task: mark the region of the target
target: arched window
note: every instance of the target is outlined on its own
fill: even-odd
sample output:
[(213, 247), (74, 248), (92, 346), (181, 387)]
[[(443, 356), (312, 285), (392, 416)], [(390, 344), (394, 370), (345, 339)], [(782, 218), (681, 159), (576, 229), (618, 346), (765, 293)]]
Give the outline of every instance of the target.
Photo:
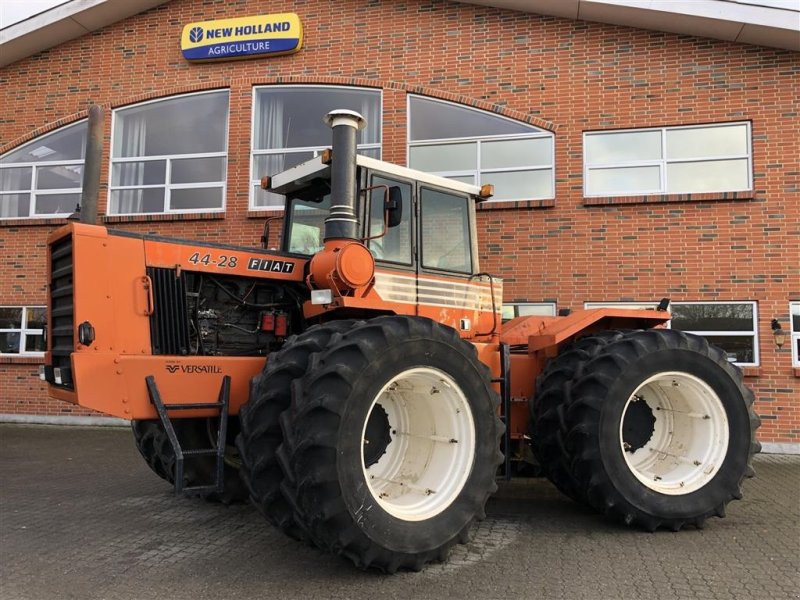
[(74, 211), (80, 200), (87, 131), (87, 122), (84, 120), (41, 136), (7, 153), (0, 158), (0, 218), (9, 219), (68, 216)]
[(421, 96), (409, 95), (409, 131), (408, 163), (410, 167), (476, 185), (493, 184), (495, 191), (493, 200), (523, 200), (554, 198), (554, 135), (548, 131), (484, 111)]
[(226, 90), (176, 96), (143, 103), (115, 110), (113, 114), (112, 146), (108, 212), (113, 215), (205, 212), (224, 211), (226, 180), (229, 94)]
[(357, 140), (359, 154), (380, 159), (381, 141), (381, 92), (376, 90), (328, 86), (266, 86), (254, 88), (251, 176), (251, 209), (283, 208), (284, 197), (260, 190), (260, 178), (266, 175), (273, 175), (312, 158), (331, 144), (331, 131), (323, 121), (325, 114), (335, 109), (355, 110), (365, 117), (368, 125), (359, 132)]

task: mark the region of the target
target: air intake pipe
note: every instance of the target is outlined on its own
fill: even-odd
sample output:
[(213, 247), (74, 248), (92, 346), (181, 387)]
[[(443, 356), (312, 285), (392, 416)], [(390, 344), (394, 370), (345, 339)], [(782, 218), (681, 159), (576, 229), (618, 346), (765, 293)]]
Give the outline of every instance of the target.
[(332, 128), (331, 194), (332, 203), (329, 215), (325, 222), (324, 241), (342, 239), (359, 239), (358, 231), (356, 166), (357, 132), (366, 126), (366, 121), (363, 116), (354, 111), (343, 109), (330, 111), (324, 118), (325, 123)]

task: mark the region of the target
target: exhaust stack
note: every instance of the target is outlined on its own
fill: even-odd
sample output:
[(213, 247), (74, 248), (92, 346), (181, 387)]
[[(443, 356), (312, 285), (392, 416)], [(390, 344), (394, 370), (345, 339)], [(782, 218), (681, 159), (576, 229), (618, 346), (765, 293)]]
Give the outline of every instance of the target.
[(329, 216), (325, 221), (324, 241), (339, 239), (359, 239), (358, 233), (356, 163), (356, 133), (367, 125), (363, 116), (354, 111), (342, 109), (330, 111), (324, 118), (325, 123), (332, 128), (331, 196), (332, 202)]
[(92, 105), (88, 112), (88, 133), (82, 185), (82, 194), (80, 202), (80, 219), (81, 223), (96, 224), (98, 215), (98, 204), (100, 181), (100, 168), (102, 156), (104, 117), (104, 110), (98, 105)]

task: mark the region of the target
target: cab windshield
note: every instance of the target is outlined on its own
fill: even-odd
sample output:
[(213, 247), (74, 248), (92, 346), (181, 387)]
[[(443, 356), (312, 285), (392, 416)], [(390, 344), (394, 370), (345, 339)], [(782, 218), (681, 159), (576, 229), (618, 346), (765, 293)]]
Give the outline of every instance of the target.
[(323, 249), (324, 221), (328, 217), (330, 208), (330, 192), (327, 186), (304, 190), (287, 198), (288, 212), (287, 234), (284, 244), (284, 250), (289, 252), (307, 255), (312, 255)]

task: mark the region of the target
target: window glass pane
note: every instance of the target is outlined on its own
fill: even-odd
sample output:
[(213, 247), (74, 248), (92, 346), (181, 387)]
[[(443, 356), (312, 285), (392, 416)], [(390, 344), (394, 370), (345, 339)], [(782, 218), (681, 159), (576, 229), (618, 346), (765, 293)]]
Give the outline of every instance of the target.
[(472, 109), (454, 104), (411, 95), (409, 102), (410, 110), (409, 137), (411, 141), (518, 134), (544, 131), (538, 128), (503, 118), (481, 110)]
[(116, 163), (112, 165), (112, 186), (118, 186), (151, 185), (164, 185), (166, 177), (166, 160), (132, 162)]
[(0, 332), (0, 353), (6, 354), (10, 353), (17, 354), (20, 352), (20, 342), (21, 334), (18, 332)]
[(748, 159), (743, 159), (702, 162), (680, 163), (667, 163), (667, 193), (698, 193), (708, 191), (722, 191), (745, 190), (749, 188), (748, 181)]
[(52, 189), (81, 188), (82, 182), (83, 165), (65, 165), (61, 166), (39, 167), (37, 170), (37, 189)]
[(255, 155), (253, 158), (254, 163), (253, 174), (254, 179), (259, 179), (264, 176), (271, 176), (298, 165), (313, 158), (314, 152), (293, 152), (291, 153), (286, 153), (262, 155)]
[(367, 126), (358, 133), (358, 143), (379, 143), (381, 125), (380, 102), (380, 92), (374, 91), (326, 87), (299, 87), (295, 88), (262, 88), (256, 90), (253, 139), (254, 149), (274, 149), (329, 146), (331, 142), (331, 129), (322, 121), (325, 115), (333, 109), (349, 109), (359, 113), (367, 120)]
[(533, 315), (540, 316), (555, 316), (555, 306), (548, 304), (521, 304), (517, 306), (517, 311), (520, 316), (529, 316)]
[(755, 363), (754, 336), (704, 336), (710, 343), (720, 347), (727, 353), (727, 357), (730, 362), (745, 363)]
[(23, 190), (31, 190), (31, 167), (20, 167), (18, 168), (0, 168), (0, 191)]
[(203, 188), (171, 189), (170, 196), (170, 209), (175, 210), (218, 209), (222, 207), (223, 199), (223, 191), (221, 187)]
[(30, 329), (44, 329), (46, 321), (46, 309), (43, 307), (29, 307), (26, 312), (27, 314), (27, 322), (26, 327)]
[(6, 218), (25, 217), (29, 216), (30, 208), (30, 194), (0, 194), (0, 218)]
[(111, 213), (116, 214), (155, 213), (164, 211), (164, 188), (147, 188), (143, 189), (112, 190), (111, 195)]
[(661, 158), (661, 131), (642, 131), (640, 132), (630, 132), (591, 134), (585, 136), (585, 162), (590, 165), (615, 164), (649, 160), (657, 160)]
[(671, 308), (672, 312), (671, 328), (686, 331), (754, 331), (753, 304), (673, 304)]
[(88, 126), (86, 120), (39, 137), (32, 141), (0, 158), (0, 164), (28, 162), (79, 160), (84, 158), (86, 137)]
[(481, 169), (508, 168), (531, 166), (549, 166), (553, 163), (552, 150), (552, 138), (537, 138), (530, 139), (481, 142)]
[(170, 155), (225, 151), (227, 141), (228, 91), (180, 96), (119, 110), (115, 114), (113, 157), (128, 157)]
[(590, 195), (636, 193), (658, 192), (660, 188), (660, 168), (656, 165), (646, 167), (632, 167), (601, 169), (591, 169), (587, 172), (586, 193)]
[(449, 179), (472, 185), (475, 185), (475, 175), (453, 176), (449, 176), (449, 175), (445, 178)]
[(188, 183), (221, 182), (225, 180), (225, 169), (226, 159), (223, 157), (215, 157), (211, 158), (199, 158), (176, 160), (171, 161), (171, 183)]
[(409, 158), (410, 168), (422, 170), (429, 172), (464, 171), (477, 170), (477, 142), (460, 144), (447, 144), (427, 146), (416, 146), (409, 148)]
[(377, 188), (370, 193), (370, 226), (368, 232), (369, 236), (379, 235), (385, 231), (384, 236), (368, 242), (368, 247), (376, 259), (406, 264), (411, 264), (411, 203), (412, 187), (408, 184), (376, 176), (372, 180), (371, 186), (387, 185), (400, 187), (402, 195), (402, 219), (400, 224), (387, 230), (384, 229), (384, 210), (385, 188)]
[(35, 212), (37, 215), (58, 214), (72, 214), (80, 203), (80, 193), (71, 193), (69, 194), (38, 194), (36, 198)]
[(792, 331), (795, 333), (800, 333), (800, 304), (795, 305), (791, 305), (791, 315)]
[(31, 334), (26, 334), (25, 352), (42, 352), (46, 351), (46, 346), (43, 335)]
[(254, 208), (283, 208), (285, 204), (285, 197), (281, 195), (268, 192), (260, 188), (257, 184), (253, 189)]
[(737, 155), (747, 155), (749, 151), (747, 140), (747, 125), (742, 124), (730, 126), (699, 128), (689, 128), (667, 129), (666, 137), (667, 159), (698, 158)]
[(501, 311), (501, 318), (504, 322), (515, 318), (515, 306), (511, 305), (503, 305)]
[(423, 266), (428, 267), (463, 272), (471, 272), (471, 251), (469, 233), (469, 212), (466, 198), (424, 188), (421, 194), (421, 229)]
[(552, 172), (548, 169), (543, 170), (485, 173), (481, 175), (481, 182), (494, 185), (494, 194), (490, 200), (507, 200), (515, 199), (519, 200), (551, 197), (553, 193), (552, 186)]
[(22, 324), (22, 307), (0, 307), (0, 329), (20, 329)]
[(381, 155), (381, 148), (364, 148), (362, 149), (358, 149), (357, 154), (361, 155), (376, 159), (380, 159)]

